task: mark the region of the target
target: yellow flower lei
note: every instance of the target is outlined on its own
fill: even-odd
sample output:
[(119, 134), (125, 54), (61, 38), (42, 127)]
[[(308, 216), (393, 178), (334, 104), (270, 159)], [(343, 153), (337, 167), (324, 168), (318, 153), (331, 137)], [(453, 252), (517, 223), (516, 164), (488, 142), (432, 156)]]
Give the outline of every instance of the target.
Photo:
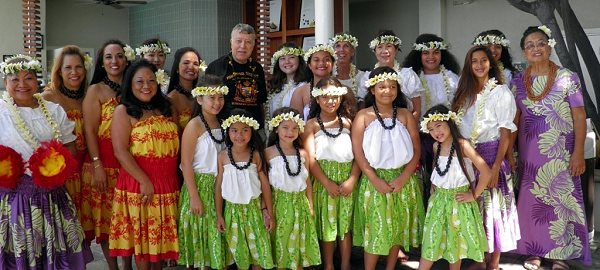
[(384, 72), (384, 73), (377, 75), (374, 77), (369, 79), (365, 82), (365, 86), (368, 88), (375, 85), (380, 82), (382, 82), (386, 80), (393, 80), (398, 82), (399, 83), (400, 82), (399, 77), (398, 75), (394, 73), (390, 73)]
[(223, 129), (227, 129), (229, 127), (234, 123), (239, 122), (245, 124), (249, 126), (255, 130), (259, 130), (259, 124), (256, 120), (251, 117), (248, 117), (240, 115), (233, 115), (226, 119), (221, 125)]
[[(479, 132), (477, 131), (478, 127), (478, 121), (483, 113), (487, 100), (491, 91), (497, 86), (497, 82), (495, 78), (490, 78), (486, 83), (482, 92), (482, 97), (478, 105), (475, 116), (472, 122), (473, 123), (472, 130), (470, 136), (470, 142), (474, 145), (478, 142), (477, 139), (479, 136)], [(459, 115), (464, 115), (464, 108), (460, 108)]]
[(347, 88), (345, 87), (336, 87), (320, 88), (316, 88), (316, 87), (312, 89), (311, 94), (315, 98), (319, 96), (342, 96), (346, 94), (347, 94)]
[(223, 95), (227, 95), (229, 91), (229, 90), (227, 86), (213, 87), (200, 86), (202, 87), (197, 87), (192, 90), (191, 93), (193, 97), (204, 96), (216, 95), (218, 94)]
[(392, 44), (397, 47), (399, 47), (402, 45), (402, 41), (396, 36), (389, 35), (385, 35), (383, 36), (377, 37), (370, 42), (369, 44), (369, 48), (373, 50), (380, 44), (385, 44), (387, 43)]
[(135, 49), (137, 55), (141, 56), (150, 52), (157, 52), (161, 51), (166, 54), (170, 54), (171, 50), (165, 43), (158, 41), (158, 44), (153, 44), (143, 45)]
[(349, 34), (338, 34), (331, 38), (329, 42), (330, 46), (334, 47), (335, 43), (342, 42), (348, 42), (353, 48), (357, 48), (358, 46), (358, 42), (357, 38)]
[[(431, 107), (432, 106), (431, 101), (431, 90), (428, 85), (428, 83), (424, 75), (423, 71), (421, 71), (419, 75), (419, 76), (421, 80), (425, 95), (425, 108), (427, 109)], [(449, 77), (446, 69), (442, 64), (440, 67), (440, 73), (442, 73), (443, 81), (447, 100), (446, 105), (450, 105), (450, 90)]]
[(462, 120), (460, 115), (455, 112), (451, 111), (450, 110), (447, 114), (437, 113), (432, 114), (428, 114), (426, 118), (425, 116), (422, 121), (420, 123), (420, 127), (421, 131), (425, 133), (429, 133), (427, 126), (428, 123), (434, 121), (445, 121), (452, 120), (458, 125), (460, 124)]
[(484, 36), (478, 36), (473, 43), (473, 45), (479, 45), (484, 46), (493, 44), (500, 45), (505, 47), (509, 47), (510, 43), (511, 42), (507, 39), (503, 37), (495, 35), (486, 35)]
[(419, 51), (423, 51), (433, 49), (441, 50), (445, 50), (449, 47), (448, 46), (446, 43), (438, 41), (429, 41), (431, 42), (419, 43), (414, 43), (413, 46), (413, 50)]
[(277, 63), (280, 57), (287, 55), (293, 55), (299, 57), (303, 55), (304, 53), (302, 49), (294, 47), (282, 47), (282, 48), (275, 52), (272, 57), (271, 60), (271, 73), (273, 73), (274, 67)]
[[(42, 66), (40, 62), (36, 59), (27, 55), (18, 54), (14, 56), (6, 59), (4, 62), (0, 63), (0, 73), (5, 74), (3, 75), (15, 74), (23, 70), (38, 73), (42, 72)], [(11, 61), (16, 59), (20, 59), (21, 61), (14, 63), (8, 63)]]
[(294, 112), (289, 112), (287, 113), (283, 113), (276, 116), (272, 118), (269, 122), (269, 130), (273, 130), (275, 128), (279, 126), (282, 121), (290, 120), (295, 122), (298, 126), (301, 133), (304, 131), (305, 122), (304, 121), (300, 116), (299, 114), (295, 114)]

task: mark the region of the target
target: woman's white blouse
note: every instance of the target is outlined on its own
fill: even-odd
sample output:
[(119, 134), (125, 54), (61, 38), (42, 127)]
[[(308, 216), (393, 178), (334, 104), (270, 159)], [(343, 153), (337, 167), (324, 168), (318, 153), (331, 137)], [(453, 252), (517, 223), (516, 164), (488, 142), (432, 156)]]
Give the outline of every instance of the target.
[[(424, 77), (427, 82), (428, 87), (429, 91), (430, 103), (426, 104), (425, 98), (427, 89), (423, 88), (421, 94), (421, 117), (425, 114), (427, 110), (434, 106), (439, 104), (443, 104), (447, 106), (451, 103), (456, 91), (457, 86), (458, 84), (459, 78), (456, 74), (449, 70), (447, 70), (449, 87), (449, 92), (447, 93), (443, 76), (442, 72), (435, 74), (424, 74)], [(427, 104), (429, 107), (427, 108)]]
[(353, 91), (354, 91), (354, 95), (358, 98), (358, 92), (360, 88), (360, 84), (363, 83), (363, 79), (365, 75), (366, 72), (358, 69), (354, 79), (356, 84), (354, 87), (356, 87), (356, 89), (352, 88), (353, 86), (353, 78), (345, 79), (346, 80), (337, 79), (341, 82), (340, 83), (347, 87)]
[[(400, 81), (401, 90), (404, 94), (409, 100), (416, 97), (420, 96), (422, 89), (422, 85), (419, 77), (409, 66), (408, 68), (401, 68), (400, 71), (397, 71)], [(369, 79), (370, 71), (365, 73), (362, 80), (359, 85), (358, 96), (359, 98), (364, 99), (368, 91), (365, 82)]]
[(277, 109), (281, 107), (289, 107), (290, 105), (291, 100), (294, 93), (298, 88), (303, 86), (307, 83), (301, 82), (296, 85), (287, 91), (282, 91), (273, 95), (271, 98), (271, 101), (269, 105), (268, 112), (271, 114)]
[[(253, 162), (247, 169), (239, 170), (231, 164), (225, 164), (224, 167), (221, 189), (223, 199), (231, 203), (240, 204), (248, 204), (253, 199), (259, 197), (262, 192), (261, 185), (258, 175), (256, 166)], [(237, 166), (244, 166), (247, 162), (238, 162)]]
[[(392, 130), (387, 130), (382, 127), (379, 121), (375, 119), (365, 128), (362, 146), (365, 157), (373, 169), (395, 169), (400, 168), (409, 162), (414, 155), (413, 144), (409, 133), (405, 126), (395, 118), (396, 124)], [(392, 118), (385, 118), (384, 122), (386, 126), (392, 125)]]
[[(516, 103), (513, 95), (506, 85), (497, 85), (490, 93), (482, 108), (482, 112), (477, 121), (477, 143), (481, 143), (498, 140), (500, 136), (500, 128), (505, 128), (513, 132), (517, 131), (517, 127), (513, 122), (516, 112)], [(461, 135), (467, 139), (471, 138), (473, 126), (473, 122), (476, 116), (476, 112), (482, 100), (484, 93), (477, 94), (477, 99), (475, 103), (465, 111), (460, 128)]]
[[(301, 166), (300, 173), (296, 176), (290, 176), (287, 171), (285, 163), (282, 156), (279, 155), (269, 160), (270, 167), (269, 172), (269, 181), (272, 186), (277, 189), (287, 192), (300, 192), (306, 190), (306, 180), (309, 174), (306, 168), (305, 163), (305, 159), (301, 157)], [(298, 167), (297, 157), (295, 156), (286, 156), (289, 165), (292, 172), (296, 172)]]
[[(200, 173), (211, 174), (216, 176), (217, 172), (217, 157), (219, 152), (224, 149), (225, 145), (224, 143), (217, 143), (209, 136), (208, 131), (205, 131), (197, 140), (192, 163), (192, 167), (195, 173)], [(222, 136), (221, 129), (213, 129), (210, 131), (217, 140), (221, 140)]]
[[(464, 158), (464, 162), (465, 168), (469, 176), (468, 179), (465, 175), (456, 156), (454, 156), (451, 162), (450, 167), (448, 171), (444, 176), (440, 176), (434, 168), (431, 178), (431, 183), (437, 187), (448, 189), (452, 189), (471, 184), (470, 183), (469, 179), (472, 181), (475, 179), (473, 167), (472, 162), (469, 158)], [(439, 167), (443, 171), (446, 167), (448, 156), (440, 156), (438, 161)]]
[[(0, 144), (12, 148), (16, 151), (21, 154), (24, 160), (28, 160), (36, 149), (33, 149), (22, 137), (16, 127), (15, 122), (11, 116), (11, 111), (8, 104), (0, 98)], [(22, 107), (16, 107), (26, 126), (34, 138), (41, 142), (49, 141), (53, 139), (54, 133), (52, 128), (45, 118), (40, 106), (36, 108)], [(64, 144), (75, 141), (76, 137), (73, 133), (75, 123), (67, 118), (67, 115), (61, 106), (53, 102), (45, 101), (47, 109), (51, 116), (58, 126), (60, 133), (60, 141)], [(29, 169), (25, 173), (30, 174)]]
[[(315, 147), (315, 156), (317, 160), (326, 160), (338, 162), (343, 163), (352, 161), (354, 158), (352, 150), (352, 145), (350, 135), (350, 131), (344, 127), (342, 130), (342, 134), (335, 138), (328, 137), (325, 133), (321, 130), (315, 133), (314, 139)], [(338, 133), (339, 128), (327, 128), (327, 132), (334, 134)]]

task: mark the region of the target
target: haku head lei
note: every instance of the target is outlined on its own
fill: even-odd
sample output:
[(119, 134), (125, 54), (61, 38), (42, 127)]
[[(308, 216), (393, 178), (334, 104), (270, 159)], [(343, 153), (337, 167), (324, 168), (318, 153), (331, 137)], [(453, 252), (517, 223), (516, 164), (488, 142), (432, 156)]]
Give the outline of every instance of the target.
[(125, 58), (129, 61), (134, 61), (136, 57), (136, 55), (132, 47), (127, 44), (126, 44), (124, 48), (123, 47)]
[(417, 51), (424, 51), (433, 49), (438, 50), (447, 50), (448, 46), (446, 43), (438, 41), (428, 41), (430, 42), (420, 43), (416, 44), (418, 43), (413, 44), (413, 49)]
[(452, 120), (458, 125), (460, 125), (461, 121), (461, 119), (460, 115), (455, 112), (451, 111), (449, 111), (449, 112), (445, 114), (441, 113), (428, 114), (420, 123), (420, 127), (421, 131), (425, 133), (429, 133), (427, 126), (428, 122), (439, 121), (445, 121)]
[(229, 117), (224, 121), (223, 122), (221, 126), (224, 129), (226, 129), (236, 122), (239, 122), (245, 124), (249, 126), (255, 130), (258, 130), (260, 126), (259, 127), (259, 123), (256, 120), (251, 117), (244, 116), (240, 115), (234, 115)]
[(349, 34), (340, 34), (336, 35), (330, 39), (329, 44), (333, 47), (336, 43), (341, 42), (348, 42), (353, 48), (357, 48), (358, 46), (358, 42), (357, 38)]
[(402, 45), (402, 41), (397, 36), (389, 35), (385, 35), (374, 38), (369, 44), (369, 48), (373, 50), (375, 50), (376, 47), (381, 44), (392, 44), (397, 47), (399, 47)]
[(157, 83), (160, 85), (165, 86), (163, 85), (168, 85), (170, 78), (166, 72), (162, 69), (158, 69), (155, 73)]
[[(18, 73), (21, 71), (26, 71), (31, 72), (38, 73), (42, 72), (42, 66), (40, 62), (36, 59), (27, 55), (19, 54), (14, 56), (7, 58), (4, 62), (0, 63), (0, 71), (4, 76)], [(19, 61), (13, 62), (15, 60)]]
[(510, 41), (504, 37), (495, 35), (486, 35), (484, 36), (478, 36), (473, 43), (473, 45), (479, 46), (494, 45), (492, 44), (499, 45), (500, 45), (504, 47), (509, 47), (510, 43)]
[(313, 88), (311, 92), (311, 95), (316, 98), (316, 97), (323, 96), (341, 96), (346, 95), (348, 91), (346, 87), (328, 87), (326, 88)]
[(290, 120), (294, 122), (298, 125), (300, 132), (304, 131), (305, 122), (300, 115), (301, 114), (296, 114), (293, 112), (289, 112), (287, 113), (283, 113), (276, 116), (272, 118), (269, 122), (269, 130), (272, 130), (278, 127), (282, 121)]
[(192, 96), (195, 97), (202, 96), (219, 95), (217, 94), (223, 95), (227, 95), (229, 91), (228, 87), (226, 86), (212, 87), (214, 86), (202, 86), (194, 88), (191, 92)]
[(384, 73), (377, 75), (372, 78), (368, 79), (365, 83), (365, 86), (368, 88), (376, 85), (377, 83), (382, 82), (386, 80), (393, 80), (397, 82), (399, 82), (399, 78), (397, 74), (396, 73), (392, 73), (384, 72)]
[(275, 52), (272, 57), (271, 60), (272, 67), (271, 68), (271, 73), (273, 73), (274, 66), (275, 66), (277, 62), (282, 56), (289, 55), (293, 55), (299, 57), (301, 57), (304, 53), (302, 49), (294, 47), (282, 47), (282, 48)]
[(166, 54), (170, 54), (171, 53), (171, 49), (164, 43), (160, 41), (156, 43), (144, 45), (142, 45), (135, 49), (137, 55), (141, 56), (152, 52), (159, 52), (161, 51)]
[(556, 44), (556, 40), (552, 37), (551, 33), (553, 32), (545, 25), (540, 25), (542, 26), (538, 26), (538, 29), (542, 30), (548, 37), (548, 45), (553, 49)]
[(307, 51), (306, 51), (304, 55), (304, 59), (307, 63), (308, 62), (310, 57), (315, 53), (320, 51), (324, 51), (329, 53), (335, 60), (337, 57), (335, 53), (333, 48), (329, 45), (323, 44), (319, 44), (312, 47)]

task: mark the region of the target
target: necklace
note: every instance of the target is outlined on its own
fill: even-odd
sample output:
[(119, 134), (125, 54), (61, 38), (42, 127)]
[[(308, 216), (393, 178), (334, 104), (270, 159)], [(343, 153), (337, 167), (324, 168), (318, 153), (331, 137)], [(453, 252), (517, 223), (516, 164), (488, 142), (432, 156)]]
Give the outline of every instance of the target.
[[(431, 90), (429, 87), (427, 79), (426, 79), (423, 71), (421, 71), (419, 75), (424, 89), (425, 97), (425, 110), (429, 109), (433, 105), (431, 99)], [(446, 105), (450, 106), (450, 83), (449, 79), (448, 72), (445, 67), (442, 65), (440, 67), (440, 72), (442, 75), (443, 81), (446, 97)]]
[(297, 158), (297, 162), (298, 166), (296, 172), (292, 172), (290, 168), (290, 165), (285, 154), (282, 149), (280, 145), (279, 140), (276, 140), (275, 144), (277, 149), (279, 153), (282, 157), (286, 166), (286, 170), (289, 176), (290, 176), (294, 177), (299, 175), (300, 173), (302, 164), (301, 163), (301, 158), (299, 148), (298, 146), (294, 144), (294, 147), (296, 152), (295, 154)]
[(317, 114), (316, 118), (319, 125), (321, 129), (327, 137), (334, 138), (335, 138), (341, 135), (342, 134), (343, 126), (343, 122), (342, 118), (341, 113), (338, 112), (337, 115), (339, 123), (339, 127), (338, 132), (337, 134), (329, 133), (326, 129), (320, 115), (320, 113)]
[(435, 169), (437, 173), (441, 176), (443, 176), (447, 174), (450, 168), (450, 167), (453, 157), (455, 151), (455, 147), (454, 142), (451, 146), (447, 162), (444, 170), (442, 171), (439, 166), (439, 159), (441, 151), (441, 143), (438, 143), (436, 154), (436, 162)]
[(511, 82), (506, 82), (506, 79), (504, 75), (504, 71), (505, 69), (502, 62), (498, 61), (497, 62), (497, 63), (499, 71), (498, 77), (501, 78), (504, 83), (508, 85)]
[[(24, 140), (30, 145), (33, 150), (37, 149), (40, 145), (39, 140), (32, 135), (30, 129), (26, 126), (25, 122), (19, 113), (16, 105), (13, 98), (5, 91), (3, 98), (8, 105), (9, 109), (11, 112), (12, 118), (19, 133)], [(56, 122), (50, 114), (46, 106), (46, 102), (44, 101), (40, 94), (34, 94), (34, 95), (47, 122), (51, 127), (53, 131), (53, 135), (54, 139), (59, 140), (61, 135), (61, 133)]]
[(200, 118), (203, 124), (211, 139), (218, 144), (220, 144), (224, 142), (226, 135), (225, 136), (225, 131), (221, 126), (221, 121), (219, 121), (219, 128), (221, 132), (222, 136), (222, 139), (220, 140), (217, 139), (212, 133), (211, 129), (202, 112), (199, 115)]
[(121, 87), (121, 85), (109, 79), (108, 76), (105, 76), (103, 80), (104, 83), (111, 88), (114, 92), (118, 93), (120, 91)]
[(374, 111), (378, 120), (383, 128), (387, 130), (392, 130), (396, 125), (397, 110), (397, 106), (394, 104), (392, 107), (393, 112), (392, 113), (392, 123), (390, 126), (386, 126), (382, 117), (375, 103), (374, 102), (373, 107)]
[[(349, 78), (351, 81), (351, 89), (354, 93), (356, 95), (358, 90), (357, 83), (357, 76), (358, 70), (355, 65), (351, 63), (350, 66), (349, 74)], [(338, 73), (337, 68), (340, 67), (336, 65), (336, 69), (334, 69), (333, 74), (333, 76), (337, 77)]]
[(252, 163), (254, 148), (252, 145), (250, 148), (250, 155), (249, 160), (246, 165), (241, 166), (237, 165), (233, 157), (232, 148), (231, 146), (228, 146), (227, 149), (228, 156), (231, 164), (237, 169), (240, 170), (244, 170), (248, 168)]
[(85, 93), (84, 84), (82, 82), (82, 84), (77, 91), (72, 91), (68, 89), (63, 85), (65, 84), (61, 84), (58, 90), (59, 90), (59, 92), (68, 98), (76, 100), (78, 100), (84, 97)]
[(554, 83), (557, 74), (558, 66), (554, 62), (550, 61), (549, 67), (549, 71), (547, 79), (543, 90), (540, 94), (536, 96), (533, 91), (531, 76), (531, 71), (532, 69), (530, 65), (526, 70), (524, 74), (524, 83), (526, 90), (528, 99), (535, 101), (539, 101), (543, 99), (547, 96), (551, 89)]
[(175, 90), (181, 94), (185, 96), (187, 97), (185, 98), (191, 99), (193, 98), (191, 92), (192, 91), (189, 91), (184, 88), (179, 84), (178, 83), (175, 87)]
[[(490, 93), (496, 86), (496, 82), (495, 78), (492, 78), (487, 81), (482, 92), (482, 96), (477, 108), (476, 113), (473, 120), (473, 125), (472, 130), (470, 136), (470, 140), (473, 145), (477, 144), (477, 139), (479, 136), (479, 132), (477, 131), (478, 127), (478, 121), (482, 114), (483, 114), (484, 108)], [(459, 114), (464, 115), (464, 108), (460, 109)]]

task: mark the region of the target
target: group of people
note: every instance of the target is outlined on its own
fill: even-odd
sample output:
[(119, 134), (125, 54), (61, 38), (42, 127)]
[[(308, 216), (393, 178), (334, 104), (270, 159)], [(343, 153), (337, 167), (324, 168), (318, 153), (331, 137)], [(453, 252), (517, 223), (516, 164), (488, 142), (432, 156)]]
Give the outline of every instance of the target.
[[(378, 60), (372, 71), (361, 71), (352, 63), (359, 41), (350, 34), (336, 34), (328, 44), (318, 44), (305, 52), (294, 43), (285, 43), (272, 56), (271, 80), (266, 82), (263, 67), (251, 58), (256, 39), (253, 27), (238, 23), (231, 32), (231, 52), (206, 66), (195, 48), (187, 47), (176, 50), (170, 73), (162, 71), (170, 47), (160, 39), (148, 39), (136, 50), (118, 40), (109, 40), (99, 49), (94, 63), (76, 46), (64, 46), (55, 60), (49, 85), (39, 94), (37, 76), (42, 67), (38, 60), (21, 54), (5, 60), (0, 67), (7, 90), (0, 102), (0, 269), (83, 269), (91, 259), (90, 244), (94, 240), (101, 245), (110, 269), (119, 269), (117, 258), (122, 257), (122, 269), (132, 269), (132, 255), (139, 269), (160, 269), (168, 262), (192, 268), (223, 269), (235, 263), (238, 268), (300, 268), (321, 265), (326, 269), (334, 269), (334, 251), (339, 249), (340, 269), (351, 269), (352, 246), (364, 248), (364, 269), (375, 269), (380, 256), (385, 256), (386, 270), (409, 258), (405, 252), (420, 248), (420, 269), (430, 269), (436, 260), (447, 259), (451, 269), (460, 269), (462, 259), (469, 258), (485, 269), (499, 269), (500, 254), (507, 251), (528, 255), (524, 268), (538, 270), (544, 258), (552, 261), (554, 269), (568, 269), (567, 259), (591, 263), (586, 215), (580, 175), (585, 171), (583, 142), (587, 125), (578, 75), (549, 61), (554, 41), (546, 26), (526, 28), (519, 44), (529, 64), (522, 73), (512, 67), (508, 40), (498, 29), (477, 34), (461, 68), (443, 39), (433, 34), (420, 34), (402, 65), (395, 59), (403, 42), (391, 31), (382, 31), (368, 44)], [(94, 73), (89, 85), (85, 74), (92, 68)]]

